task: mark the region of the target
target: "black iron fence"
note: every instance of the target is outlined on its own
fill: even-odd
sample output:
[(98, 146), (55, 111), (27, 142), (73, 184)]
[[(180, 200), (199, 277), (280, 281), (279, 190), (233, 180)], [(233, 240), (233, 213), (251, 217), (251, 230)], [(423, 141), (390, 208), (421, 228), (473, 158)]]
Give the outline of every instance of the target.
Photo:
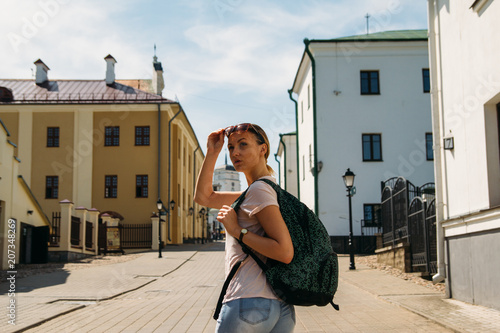
[(434, 183), (428, 183), (418, 187), (402, 177), (392, 178), (382, 183), (382, 192), (381, 215), (383, 231), (383, 246), (394, 246), (398, 243), (404, 243), (410, 246), (413, 271), (422, 271), (432, 273), (436, 272), (436, 263), (437, 259), (436, 246), (436, 225), (434, 192), (435, 190)]
[(80, 244), (80, 231), (81, 221), (79, 217), (71, 216), (71, 222), (70, 241), (72, 246), (79, 246)]
[(60, 230), (61, 212), (53, 212), (52, 214), (51, 229), (49, 237), (49, 246), (54, 247), (55, 247), (59, 246), (60, 242)]
[(152, 248), (152, 226), (151, 222), (146, 224), (125, 224), (121, 225), (121, 240), (122, 248), (128, 249), (131, 248)]
[[(123, 249), (129, 249), (152, 248), (152, 223), (138, 224), (120, 224), (117, 226), (109, 226), (105, 223), (100, 222), (98, 232), (98, 245), (100, 253), (115, 252), (123, 252)], [(113, 248), (111, 251), (109, 245), (110, 230), (115, 230), (118, 229), (119, 235), (119, 249)]]
[(93, 237), (94, 239), (93, 232), (94, 228), (92, 222), (86, 221), (85, 227), (86, 225), (85, 234), (85, 246), (87, 250), (92, 250), (93, 248)]

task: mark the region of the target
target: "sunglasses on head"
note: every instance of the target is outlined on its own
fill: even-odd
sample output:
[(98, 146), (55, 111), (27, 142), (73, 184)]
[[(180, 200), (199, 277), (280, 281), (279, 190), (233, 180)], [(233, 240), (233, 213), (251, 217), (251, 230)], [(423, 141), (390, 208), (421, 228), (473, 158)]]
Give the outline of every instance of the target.
[(224, 131), (225, 134), (228, 138), (232, 133), (237, 132), (245, 132), (252, 128), (253, 132), (257, 135), (259, 140), (263, 143), (265, 142), (265, 141), (262, 136), (254, 126), (250, 123), (244, 123), (236, 125), (227, 127)]

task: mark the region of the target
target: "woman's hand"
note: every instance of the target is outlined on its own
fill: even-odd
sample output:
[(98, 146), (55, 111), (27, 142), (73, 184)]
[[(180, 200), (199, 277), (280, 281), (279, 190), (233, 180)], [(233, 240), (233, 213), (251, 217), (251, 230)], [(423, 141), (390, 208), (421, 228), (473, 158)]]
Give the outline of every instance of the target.
[(217, 218), (217, 220), (223, 224), (227, 232), (232, 236), (238, 239), (241, 228), (238, 223), (237, 219), (237, 215), (233, 208), (229, 207), (231, 206), (224, 205), (219, 211)]
[(225, 129), (221, 128), (209, 134), (207, 141), (207, 151), (211, 151), (214, 152), (218, 154), (222, 150), (224, 143), (224, 130)]

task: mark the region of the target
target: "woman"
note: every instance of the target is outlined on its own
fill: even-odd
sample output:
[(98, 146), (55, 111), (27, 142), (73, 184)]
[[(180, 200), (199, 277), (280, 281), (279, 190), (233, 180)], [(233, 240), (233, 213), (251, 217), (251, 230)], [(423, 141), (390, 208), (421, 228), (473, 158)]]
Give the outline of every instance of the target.
[[(237, 240), (238, 239), (257, 252), (261, 259), (270, 258), (289, 264), (294, 256), (292, 243), (288, 230), (279, 210), (276, 192), (272, 187), (262, 181), (254, 182), (261, 177), (276, 181), (271, 175), (274, 171), (266, 164), (269, 153), (269, 141), (264, 131), (257, 125), (245, 123), (212, 132), (208, 137), (206, 156), (201, 169), (196, 187), (195, 200), (200, 205), (220, 209), (217, 219), (224, 224), (227, 236), (226, 241), (225, 271), (227, 275), (234, 264), (247, 256), (243, 251)], [(295, 312), (293, 306), (285, 303), (278, 299), (267, 281), (264, 273), (252, 258), (248, 257), (242, 264), (228, 287), (217, 323), (216, 332), (292, 332), (295, 324)], [(237, 214), (230, 206), (243, 192), (213, 192), (212, 182), (215, 164), (224, 144), (224, 136), (228, 136), (228, 148), (234, 168), (245, 175), (249, 188)]]

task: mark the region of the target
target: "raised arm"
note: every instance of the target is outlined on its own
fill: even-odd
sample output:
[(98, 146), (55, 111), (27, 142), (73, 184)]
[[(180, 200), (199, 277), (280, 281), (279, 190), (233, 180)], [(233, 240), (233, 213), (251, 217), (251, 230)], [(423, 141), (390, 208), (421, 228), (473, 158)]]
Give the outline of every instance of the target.
[(213, 176), (216, 162), (224, 144), (224, 129), (220, 129), (213, 132), (208, 136), (207, 145), (207, 152), (199, 174), (195, 190), (194, 201), (203, 206), (219, 209), (224, 205), (229, 205), (237, 199), (242, 192), (217, 192), (213, 190), (212, 181), (213, 183)]

